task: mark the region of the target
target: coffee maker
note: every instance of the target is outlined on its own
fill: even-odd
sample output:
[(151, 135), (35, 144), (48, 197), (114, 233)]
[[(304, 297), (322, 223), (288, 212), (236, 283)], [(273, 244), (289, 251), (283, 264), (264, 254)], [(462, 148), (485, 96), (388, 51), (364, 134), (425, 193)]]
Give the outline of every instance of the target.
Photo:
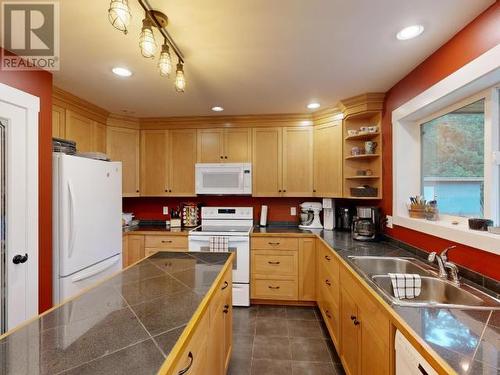
[(360, 241), (374, 241), (378, 240), (380, 232), (380, 211), (378, 207), (356, 207), (356, 215), (353, 219), (352, 226), (352, 235), (353, 239)]
[(300, 223), (299, 228), (304, 229), (323, 229), (323, 225), (321, 224), (320, 217), (320, 213), (322, 210), (322, 204), (318, 202), (305, 202), (299, 205), (301, 210), (300, 215), (301, 225)]

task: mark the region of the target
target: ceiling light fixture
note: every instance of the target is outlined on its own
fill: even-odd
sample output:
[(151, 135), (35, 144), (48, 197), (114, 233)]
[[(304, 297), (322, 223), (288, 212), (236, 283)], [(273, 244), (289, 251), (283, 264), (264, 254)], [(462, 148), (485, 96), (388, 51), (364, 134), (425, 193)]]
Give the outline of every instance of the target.
[(212, 111), (217, 112), (221, 112), (225, 109), (223, 107), (219, 106), (215, 106), (211, 108)]
[(133, 74), (132, 73), (129, 69), (122, 67), (114, 67), (112, 70), (113, 73), (118, 76), (123, 77), (129, 77)]
[(166, 39), (164, 43), (162, 46), (162, 52), (161, 52), (159, 60), (158, 65), (160, 71), (160, 75), (168, 78), (170, 75), (172, 69), (172, 65), (171, 56), (169, 51), (169, 47), (166, 41)]
[(308, 109), (317, 109), (321, 107), (320, 103), (314, 102), (310, 103), (307, 106)]
[(183, 64), (179, 61), (177, 65), (176, 76), (175, 84), (176, 90), (176, 91), (181, 93), (185, 91), (186, 82), (185, 79), (183, 67)]
[(422, 25), (413, 25), (406, 27), (399, 31), (396, 35), (397, 39), (400, 40), (407, 40), (412, 39), (422, 34), (424, 30), (424, 26)]
[[(175, 85), (177, 92), (184, 92), (186, 84), (184, 73), (184, 58), (182, 53), (166, 29), (168, 22), (168, 17), (163, 13), (157, 10), (152, 9), (146, 0), (137, 0), (145, 12), (145, 17), (143, 20), (143, 25), (139, 39), (139, 44), (142, 55), (146, 58), (154, 58), (157, 50), (157, 45), (154, 33), (155, 27), (160, 33), (164, 39), (158, 63), (158, 66), (161, 76), (169, 77), (172, 70), (172, 57), (170, 51), (172, 49), (178, 59), (176, 74)], [(128, 30), (128, 26), (130, 22), (131, 16), (128, 0), (111, 0), (110, 6), (108, 12), (108, 17), (112, 26), (126, 34)]]
[(111, 24), (117, 29), (121, 31), (125, 34), (127, 34), (131, 18), (131, 14), (130, 9), (128, 4), (128, 0), (112, 0), (108, 12), (108, 17)]

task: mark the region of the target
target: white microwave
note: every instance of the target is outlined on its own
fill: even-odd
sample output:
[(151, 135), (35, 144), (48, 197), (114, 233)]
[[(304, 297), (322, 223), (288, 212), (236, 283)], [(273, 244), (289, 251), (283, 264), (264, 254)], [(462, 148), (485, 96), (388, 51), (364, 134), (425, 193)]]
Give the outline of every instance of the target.
[(195, 188), (196, 194), (205, 195), (252, 195), (252, 172), (251, 163), (197, 163), (195, 167)]

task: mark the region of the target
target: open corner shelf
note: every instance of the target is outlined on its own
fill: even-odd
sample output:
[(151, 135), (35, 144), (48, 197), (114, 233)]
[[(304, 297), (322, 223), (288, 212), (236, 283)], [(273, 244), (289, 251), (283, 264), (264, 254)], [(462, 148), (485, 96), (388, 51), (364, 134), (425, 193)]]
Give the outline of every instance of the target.
[(374, 132), (370, 133), (365, 133), (352, 136), (349, 136), (345, 137), (345, 141), (361, 141), (374, 139), (380, 135), (380, 132)]
[(381, 155), (377, 154), (364, 154), (360, 155), (356, 155), (346, 156), (345, 159), (348, 160), (365, 159), (372, 159), (377, 158)]

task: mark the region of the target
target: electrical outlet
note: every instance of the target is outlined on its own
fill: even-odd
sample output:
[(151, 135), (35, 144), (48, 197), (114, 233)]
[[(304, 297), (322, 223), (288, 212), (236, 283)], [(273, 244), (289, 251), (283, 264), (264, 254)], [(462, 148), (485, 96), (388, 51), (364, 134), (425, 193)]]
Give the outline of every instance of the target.
[(386, 218), (386, 227), (389, 228), (393, 228), (393, 217), (391, 215), (387, 215)]
[(169, 206), (164, 206), (163, 209), (163, 215), (168, 215), (169, 212), (168, 207)]
[(290, 207), (290, 214), (291, 216), (295, 216), (297, 215), (296, 208), (297, 207)]

